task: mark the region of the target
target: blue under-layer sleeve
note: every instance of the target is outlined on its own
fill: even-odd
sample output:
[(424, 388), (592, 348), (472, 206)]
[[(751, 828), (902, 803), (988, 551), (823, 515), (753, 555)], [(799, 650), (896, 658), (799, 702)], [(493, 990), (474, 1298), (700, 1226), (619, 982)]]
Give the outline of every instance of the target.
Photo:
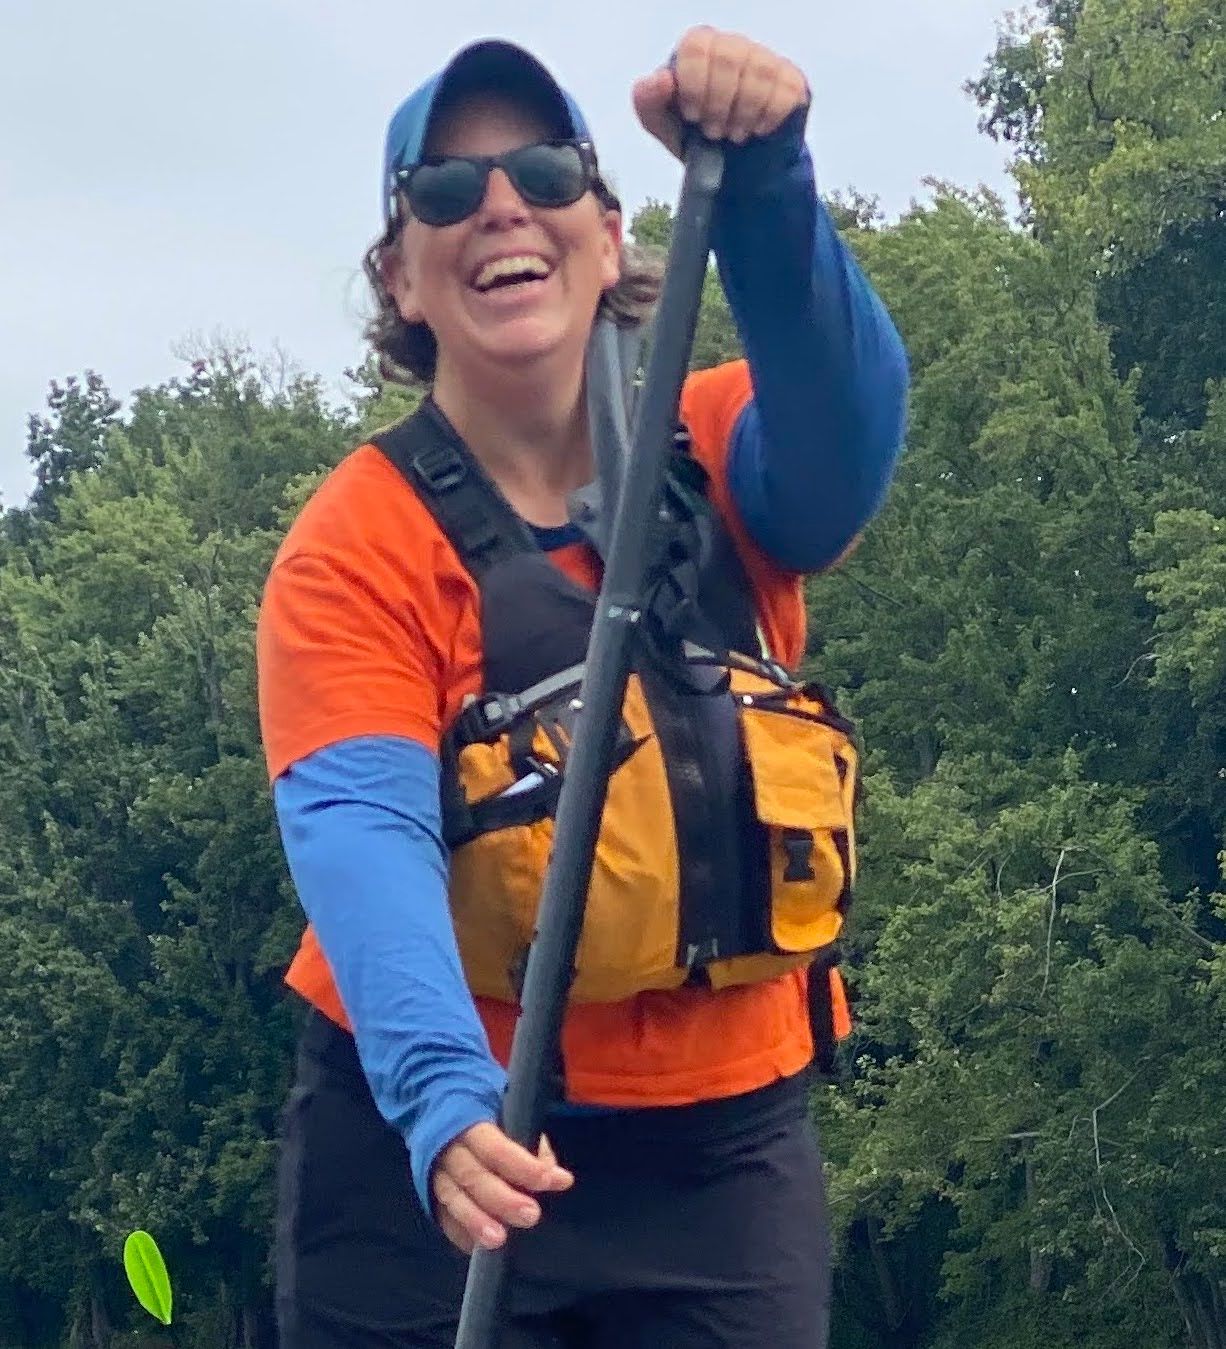
[(752, 538), (779, 564), (797, 572), (817, 571), (839, 557), (881, 506), (900, 450), (905, 427), (908, 381), (907, 356), (894, 324), (817, 195), (812, 161), (804, 140), (805, 110), (799, 110), (773, 135), (730, 149), (713, 221), (713, 244), (721, 277), (751, 371), (755, 394), (736, 426), (729, 461), (729, 488)]
[(322, 749), (293, 765), (274, 785), (275, 803), (287, 858), (297, 892), (327, 958), (354, 1031), (359, 1058), (381, 1114), (404, 1137), (410, 1153), (414, 1184), (427, 1212), (432, 1212), (428, 1180), (439, 1151), (473, 1123), (498, 1120), (506, 1074), (493, 1058), (464, 977), (447, 902), (447, 865), (441, 835), (438, 760), (412, 740), (390, 737), (362, 737)]

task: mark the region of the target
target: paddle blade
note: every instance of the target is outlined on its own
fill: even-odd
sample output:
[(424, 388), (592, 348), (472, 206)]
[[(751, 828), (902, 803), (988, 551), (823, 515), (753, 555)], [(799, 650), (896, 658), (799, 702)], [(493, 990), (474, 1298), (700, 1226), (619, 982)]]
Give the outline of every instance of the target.
[(124, 1244), (123, 1261), (128, 1280), (141, 1306), (152, 1316), (166, 1326), (171, 1324), (172, 1292), (166, 1265), (154, 1238), (147, 1232), (139, 1230), (129, 1234)]

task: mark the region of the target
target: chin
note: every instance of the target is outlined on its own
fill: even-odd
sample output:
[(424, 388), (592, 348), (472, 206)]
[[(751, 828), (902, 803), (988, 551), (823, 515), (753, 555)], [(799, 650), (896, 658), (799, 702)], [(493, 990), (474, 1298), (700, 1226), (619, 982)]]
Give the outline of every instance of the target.
[(494, 339), (480, 343), (487, 360), (514, 365), (526, 364), (552, 357), (567, 350), (581, 349), (586, 346), (587, 334), (550, 325), (514, 325), (518, 330), (501, 333)]

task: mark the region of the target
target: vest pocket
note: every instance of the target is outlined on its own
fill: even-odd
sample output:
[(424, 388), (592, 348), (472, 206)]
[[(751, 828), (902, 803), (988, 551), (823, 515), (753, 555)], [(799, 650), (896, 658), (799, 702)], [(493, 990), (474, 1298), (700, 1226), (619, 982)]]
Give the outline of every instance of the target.
[(842, 926), (854, 873), (854, 838), (852, 814), (855, 788), (856, 758), (849, 727), (825, 700), (809, 689), (782, 690), (744, 675), (734, 675), (733, 690), (739, 706), (743, 741), (752, 781), (755, 813), (768, 834), (769, 935), (778, 953), (812, 952), (834, 940)]
[[(468, 744), (459, 751), (455, 769), (465, 805), (452, 813), (450, 897), (453, 920), (467, 977), (475, 993), (517, 1003), (524, 960), (535, 931), (540, 896), (554, 836), (554, 817), (571, 731), (566, 708), (573, 689), (559, 703), (538, 707), (493, 740)], [(679, 916), (678, 848), (663, 757), (640, 681), (633, 675), (628, 684), (616, 767), (610, 779), (569, 997), (576, 1002), (621, 1000), (643, 990), (678, 988), (687, 973), (676, 965)]]

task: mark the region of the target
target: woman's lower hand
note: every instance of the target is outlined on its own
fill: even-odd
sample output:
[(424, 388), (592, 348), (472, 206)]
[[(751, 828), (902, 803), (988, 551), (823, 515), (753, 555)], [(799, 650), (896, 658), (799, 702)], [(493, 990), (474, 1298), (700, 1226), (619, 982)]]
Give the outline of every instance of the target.
[(542, 1216), (537, 1194), (564, 1191), (573, 1184), (574, 1176), (559, 1165), (547, 1140), (543, 1139), (536, 1156), (512, 1140), (496, 1124), (485, 1122), (470, 1127), (441, 1152), (432, 1172), (431, 1187), (437, 1220), (447, 1237), (467, 1255), (478, 1245), (494, 1250), (506, 1241), (509, 1228), (531, 1228)]

